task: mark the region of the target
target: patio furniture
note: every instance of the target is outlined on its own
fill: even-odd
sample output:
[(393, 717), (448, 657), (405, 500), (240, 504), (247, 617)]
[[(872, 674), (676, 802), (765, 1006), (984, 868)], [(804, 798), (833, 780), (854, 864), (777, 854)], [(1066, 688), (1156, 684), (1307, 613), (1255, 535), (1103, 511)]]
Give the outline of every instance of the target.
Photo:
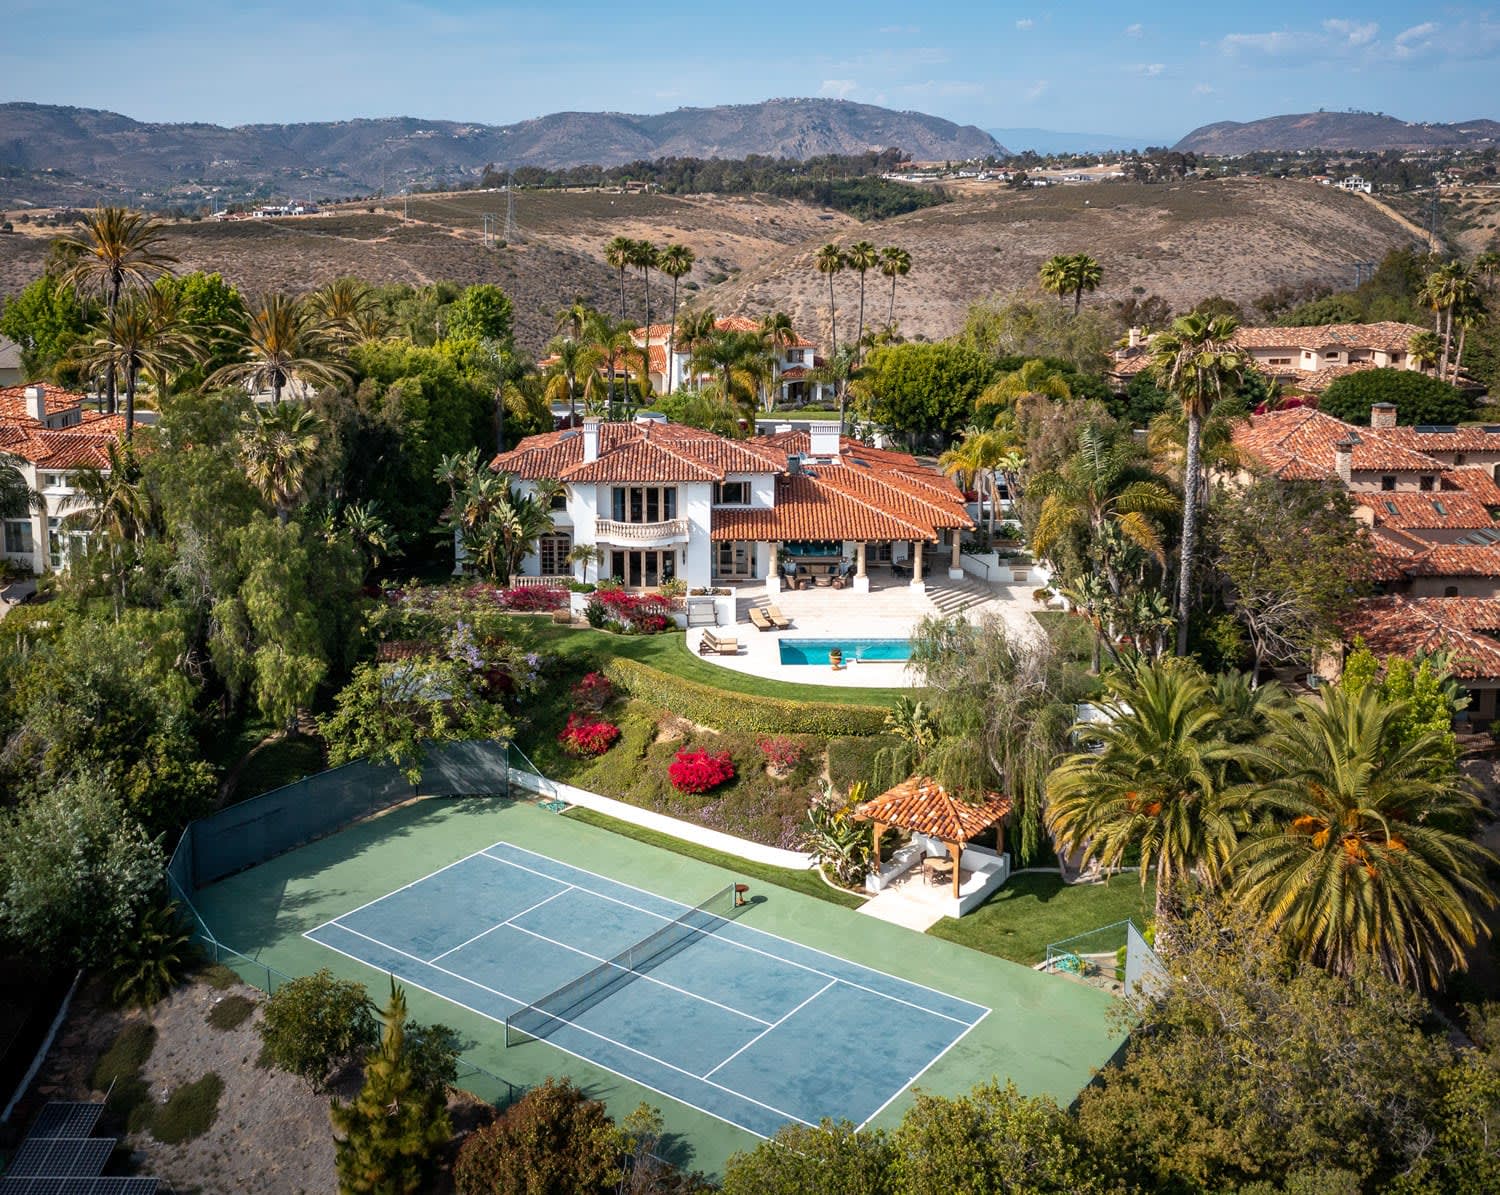
[(770, 618), (764, 610), (752, 606), (749, 611), (749, 617), (752, 624), (761, 632), (777, 630), (778, 628), (774, 620)]
[(903, 564), (898, 562), (893, 561), (890, 566), (893, 574), (896, 578), (909, 579), (911, 576), (911, 570)]
[(824, 574), (812, 578), (816, 587), (829, 587), (832, 580), (828, 575)]
[(922, 862), (922, 869), (924, 878), (928, 883), (940, 885), (946, 884), (953, 874), (954, 861), (950, 858), (939, 856), (926, 856)]
[(699, 643), (699, 651), (701, 655), (715, 654), (724, 655), (737, 655), (739, 651), (739, 643), (737, 638), (732, 637), (720, 638), (705, 629)]
[(778, 630), (783, 630), (789, 628), (791, 624), (790, 620), (782, 613), (777, 605), (770, 604), (765, 607), (765, 613), (775, 625)]

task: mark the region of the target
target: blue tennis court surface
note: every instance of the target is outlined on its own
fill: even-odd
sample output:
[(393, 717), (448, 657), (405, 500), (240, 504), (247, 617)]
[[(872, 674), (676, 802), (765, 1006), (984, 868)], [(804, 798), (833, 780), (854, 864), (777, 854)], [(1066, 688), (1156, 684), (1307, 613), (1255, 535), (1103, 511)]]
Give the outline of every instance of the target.
[[(988, 1014), (987, 1008), (760, 931), (734, 919), (698, 919), (683, 941), (599, 996), (551, 1019), (544, 1042), (763, 1137), (790, 1120), (815, 1125), (823, 1116), (865, 1124)], [(682, 917), (688, 906), (501, 841), (394, 892), (306, 932), (306, 937), (405, 982), (500, 1022)], [(538, 1051), (547, 1047), (531, 1041), (514, 1048)]]

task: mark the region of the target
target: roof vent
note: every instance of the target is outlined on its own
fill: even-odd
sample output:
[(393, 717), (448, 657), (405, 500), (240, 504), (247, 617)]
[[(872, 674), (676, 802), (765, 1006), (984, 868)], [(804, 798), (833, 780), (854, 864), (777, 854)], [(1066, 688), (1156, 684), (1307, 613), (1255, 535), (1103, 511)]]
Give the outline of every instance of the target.
[(803, 459), (801, 454), (788, 454), (787, 465), (787, 473), (790, 475), (796, 475), (802, 472)]

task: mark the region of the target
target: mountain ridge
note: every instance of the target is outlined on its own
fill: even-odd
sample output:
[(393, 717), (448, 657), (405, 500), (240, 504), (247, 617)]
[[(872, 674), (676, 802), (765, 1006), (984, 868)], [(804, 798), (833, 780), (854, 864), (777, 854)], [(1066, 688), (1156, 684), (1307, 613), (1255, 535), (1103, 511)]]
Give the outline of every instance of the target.
[(1202, 125), (1182, 137), (1173, 147), (1176, 151), (1225, 156), (1265, 151), (1332, 150), (1370, 151), (1454, 148), (1500, 144), (1500, 122), (1484, 119), (1445, 123), (1405, 121), (1382, 112), (1325, 112), (1277, 115), (1246, 122), (1224, 121)]

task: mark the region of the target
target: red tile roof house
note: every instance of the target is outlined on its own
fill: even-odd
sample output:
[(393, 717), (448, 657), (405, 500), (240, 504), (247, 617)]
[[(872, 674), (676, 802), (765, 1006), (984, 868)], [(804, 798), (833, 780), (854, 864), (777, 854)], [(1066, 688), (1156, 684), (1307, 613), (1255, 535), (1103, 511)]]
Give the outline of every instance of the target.
[[(1469, 722), (1483, 727), (1496, 717), (1500, 678), (1500, 572), (1500, 429), (1477, 426), (1428, 428), (1396, 427), (1396, 409), (1384, 403), (1372, 409), (1372, 427), (1359, 428), (1307, 407), (1252, 416), (1235, 431), (1235, 443), (1243, 458), (1277, 477), (1337, 481), (1349, 491), (1356, 504), (1356, 517), (1369, 528), (1375, 559), (1374, 582), (1383, 595), (1358, 602), (1343, 627), (1346, 645), (1359, 635), (1379, 654), (1410, 654), (1441, 649), (1451, 651), (1454, 676), (1470, 690)], [(1342, 666), (1342, 651), (1320, 662), (1322, 674), (1335, 677)]]
[(69, 556), (83, 544), (87, 533), (70, 525), (83, 513), (74, 482), (79, 468), (109, 469), (109, 446), (118, 442), (125, 428), (124, 418), (84, 409), (85, 397), (49, 384), (35, 383), (22, 386), (0, 388), (0, 454), (8, 455), (30, 489), (44, 497), (47, 509), (4, 519), (0, 547), (6, 559), (38, 573), (65, 567)]
[(703, 430), (647, 419), (631, 423), (606, 423), (589, 416), (581, 427), (529, 437), (492, 460), (492, 468), (511, 474), (523, 489), (541, 480), (558, 480), (567, 487), (553, 529), (523, 563), (525, 577), (593, 580), (567, 558), (576, 545), (594, 545), (605, 553), (597, 575), (616, 578), (631, 589), (652, 589), (675, 579), (697, 588), (763, 580), (775, 592), (781, 577), (771, 573), (772, 548), (782, 548), (782, 566), (793, 560), (830, 582), (835, 575), (858, 591), (868, 591), (870, 563), (913, 559), (913, 585), (921, 585), (921, 559), (927, 546), (944, 545), (950, 571), (959, 570), (959, 535), (973, 525), (954, 483), (906, 454), (870, 448), (831, 430), (783, 433), (738, 442)]

